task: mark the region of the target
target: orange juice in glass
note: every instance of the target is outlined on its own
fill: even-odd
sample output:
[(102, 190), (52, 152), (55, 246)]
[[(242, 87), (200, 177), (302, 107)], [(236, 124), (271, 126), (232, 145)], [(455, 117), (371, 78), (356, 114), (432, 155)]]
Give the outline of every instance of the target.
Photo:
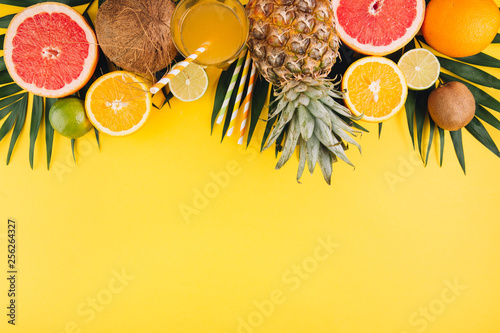
[(222, 68), (226, 68), (238, 55), (244, 46), (248, 35), (248, 21), (243, 7), (238, 0), (182, 0), (177, 6), (172, 17), (171, 26), (171, 33), (175, 44), (180, 53), (186, 57), (190, 55), (204, 43), (208, 43), (208, 48), (193, 62), (206, 66), (216, 66)]

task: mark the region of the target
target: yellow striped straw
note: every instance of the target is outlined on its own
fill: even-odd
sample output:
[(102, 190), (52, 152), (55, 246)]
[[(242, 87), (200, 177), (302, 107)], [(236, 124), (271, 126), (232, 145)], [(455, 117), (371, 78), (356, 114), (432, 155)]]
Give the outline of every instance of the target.
[(190, 63), (194, 60), (202, 53), (206, 51), (210, 43), (205, 43), (192, 54), (187, 57), (184, 61), (182, 61), (175, 66), (153, 86), (149, 89), (152, 94), (155, 94), (162, 88), (169, 83), (171, 79), (177, 75)]
[(235, 127), (236, 119), (238, 111), (242, 97), (243, 91), (246, 81), (246, 77), (247, 77), (250, 65), (251, 58), (252, 57), (248, 56), (245, 62), (243, 69), (242, 77), (238, 88), (238, 92), (233, 109), (229, 126), (227, 133), (227, 136), (231, 136)]
[(237, 61), (236, 67), (233, 74), (231, 78), (230, 84), (227, 91), (221, 108), (217, 116), (216, 124), (221, 124), (226, 114), (231, 96), (236, 84), (237, 79), (240, 72), (247, 53), (247, 48), (246, 45), (241, 52)]
[(238, 144), (242, 144), (244, 138), (245, 130), (247, 123), (248, 115), (250, 107), (250, 104), (253, 93), (255, 80), (257, 75), (256, 74), (256, 67), (254, 63), (252, 61), (252, 65), (249, 83), (247, 94), (244, 101), (243, 102), (243, 117), (240, 128), (240, 137), (238, 141)]

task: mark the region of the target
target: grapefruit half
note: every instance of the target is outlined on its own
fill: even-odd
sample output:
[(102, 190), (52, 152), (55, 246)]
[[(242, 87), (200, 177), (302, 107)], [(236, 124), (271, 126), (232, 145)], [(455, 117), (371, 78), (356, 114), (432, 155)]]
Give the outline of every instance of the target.
[(423, 22), (425, 11), (425, 0), (332, 0), (335, 18), (337, 23), (336, 27), (340, 38), (349, 47), (358, 52), (369, 55), (377, 55), (381, 56), (389, 54), (401, 48), (411, 41), (418, 32)]
[(64, 97), (74, 93), (83, 87), (89, 80), (94, 72), (97, 63), (98, 55), (97, 41), (93, 31), (82, 16), (72, 8), (60, 3), (46, 2), (28, 7), (19, 13), (12, 19), (5, 36), (4, 47), (4, 58), (7, 69), (13, 80), (22, 88), (37, 95), (54, 98)]

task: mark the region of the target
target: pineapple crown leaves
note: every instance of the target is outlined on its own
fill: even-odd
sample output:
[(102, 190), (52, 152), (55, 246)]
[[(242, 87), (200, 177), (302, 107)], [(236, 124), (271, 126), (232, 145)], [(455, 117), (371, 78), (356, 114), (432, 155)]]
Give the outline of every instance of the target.
[[(45, 138), (47, 162), (47, 167), (49, 169), (52, 155), (53, 145), (54, 130), (51, 125), (48, 117), (50, 108), (57, 99), (47, 98), (31, 94), (25, 91), (15, 83), (10, 76), (6, 68), (3, 57), (0, 57), (0, 121), (7, 117), (0, 128), (0, 141), (4, 139), (7, 134), (12, 131), (6, 163), (9, 165), (15, 145), (23, 128), (28, 114), (29, 100), (31, 99), (31, 109), (30, 132), (29, 161), (32, 170), (34, 166), (34, 157), (35, 145), (39, 131), (43, 122), (45, 127)], [(97, 0), (50, 0), (53, 1), (63, 3), (73, 7), (83, 5), (87, 5), (83, 15), (91, 27), (93, 27), (89, 16), (86, 10)], [(27, 7), (45, 1), (35, 0), (0, 0), (0, 4), (17, 6), (21, 12), (22, 7)], [(93, 79), (109, 71), (107, 65), (104, 55), (100, 52), (99, 59)], [(0, 28), (7, 28), (15, 14), (0, 17)], [(92, 79), (86, 86), (76, 93), (78, 96), (83, 97), (93, 81)], [(71, 140), (71, 146), (74, 158), (75, 156), (75, 140)], [(3, 49), (3, 41), (6, 35), (0, 35), (0, 49)], [(100, 145), (98, 132), (94, 128), (97, 144)]]
[[(438, 57), (441, 67), (441, 71), (439, 79), (440, 84), (453, 81), (464, 83), (472, 93), (476, 101), (476, 108), (475, 117), (464, 128), (477, 140), (494, 154), (500, 158), (500, 152), (483, 123), (487, 123), (495, 129), (500, 130), (500, 122), (489, 110), (500, 112), (500, 102), (483, 90), (481, 86), (497, 89), (500, 89), (500, 80), (475, 66), (479, 66), (495, 68), (500, 68), (500, 60), (484, 53), (480, 53), (473, 56), (462, 58), (450, 58)], [(436, 129), (439, 137), (439, 165), (442, 167), (445, 141), (445, 131), (434, 123), (427, 110), (427, 100), (429, 95), (436, 87), (432, 87), (424, 91), (409, 91), (407, 100), (405, 104), (409, 133), (415, 149), (415, 135), (417, 140), (418, 150), (425, 165), (427, 165), (430, 152), (435, 136)], [(459, 163), (464, 173), (466, 173), (465, 155), (463, 145), (462, 129), (455, 131), (450, 131), (450, 137)], [(416, 47), (429, 47), (422, 36), (418, 36), (406, 46), (406, 50), (412, 49)], [(427, 147), (424, 147), (424, 132), (429, 132), (427, 139)], [(499, 34), (492, 43), (500, 43)]]
[[(314, 171), (316, 164), (319, 164), (327, 184), (331, 182), (332, 163), (340, 159), (352, 165), (345, 153), (348, 144), (356, 145), (361, 152), (361, 147), (353, 138), (359, 134), (368, 131), (354, 121), (362, 118), (362, 116), (356, 117), (344, 106), (337, 101), (344, 98), (344, 93), (336, 90), (338, 83), (338, 75), (334, 75), (329, 79), (319, 79), (307, 78), (289, 81), (279, 86), (270, 84), (261, 78), (256, 81), (254, 93), (252, 97), (249, 133), (247, 139), (247, 146), (251, 139), (256, 125), (259, 119), (266, 121), (265, 131), (262, 139), (261, 150), (267, 149), (275, 143), (276, 155), (282, 150), (280, 158), (276, 166), (279, 170), (290, 158), (299, 144), (299, 167), (297, 175), (297, 181), (301, 178), (306, 162), (311, 173)], [(211, 122), (212, 131), (230, 83), (235, 67), (235, 63), (227, 70), (222, 72), (217, 85)], [(222, 136), (224, 139), (230, 117), (228, 112), (225, 119)], [(229, 109), (232, 109), (236, 95), (235, 89), (229, 101)], [(268, 110), (267, 119), (260, 118), (267, 105)], [(241, 76), (235, 83), (240, 84)]]
[(354, 145), (361, 151), (361, 147), (352, 137), (362, 132), (353, 128), (350, 124), (346, 123), (344, 119), (359, 119), (359, 117), (354, 117), (349, 110), (337, 102), (334, 98), (343, 98), (343, 94), (333, 89), (335, 84), (328, 81), (317, 81), (313, 79), (307, 79), (299, 82), (290, 82), (277, 89), (275, 93), (276, 99), (276, 107), (268, 114), (268, 122), (277, 117), (278, 119), (267, 140), (266, 149), (276, 142), (280, 142), (280, 138), (284, 135), (284, 144), (282, 153), (276, 165), (276, 169), (280, 169), (291, 157), (299, 144), (299, 166), (297, 174), (297, 181), (299, 181), (307, 163), (309, 171), (313, 174), (316, 164), (319, 164), (325, 180), (329, 185), (331, 182), (332, 164), (339, 159), (354, 167), (345, 153), (347, 147), (346, 143)]

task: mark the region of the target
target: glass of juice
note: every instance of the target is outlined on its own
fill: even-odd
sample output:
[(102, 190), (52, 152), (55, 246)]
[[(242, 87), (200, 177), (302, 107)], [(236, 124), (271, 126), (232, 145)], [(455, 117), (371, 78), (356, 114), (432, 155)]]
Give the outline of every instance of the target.
[(243, 7), (238, 0), (182, 0), (176, 7), (172, 17), (171, 26), (171, 32), (174, 43), (180, 53), (186, 57), (193, 53), (197, 49), (205, 43), (209, 43), (207, 50), (200, 55), (194, 62), (200, 65), (209, 66), (215, 66), (221, 68), (227, 68), (231, 62), (235, 60), (244, 46), (248, 36), (249, 25), (247, 17)]

